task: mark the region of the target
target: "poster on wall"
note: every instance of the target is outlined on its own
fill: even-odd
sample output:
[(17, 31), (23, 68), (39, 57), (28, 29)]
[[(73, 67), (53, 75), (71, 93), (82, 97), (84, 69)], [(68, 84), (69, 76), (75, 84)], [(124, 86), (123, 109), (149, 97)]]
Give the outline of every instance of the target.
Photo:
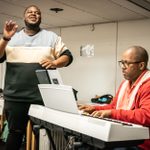
[(87, 57), (93, 57), (94, 55), (94, 45), (92, 44), (87, 44), (85, 45), (81, 45), (80, 48), (80, 56)]

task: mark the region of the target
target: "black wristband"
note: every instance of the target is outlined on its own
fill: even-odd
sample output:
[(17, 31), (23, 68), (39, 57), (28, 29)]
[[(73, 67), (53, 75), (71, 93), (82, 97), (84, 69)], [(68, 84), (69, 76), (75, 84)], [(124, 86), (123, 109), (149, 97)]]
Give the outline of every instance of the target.
[(6, 41), (10, 41), (12, 39), (10, 38), (3, 37), (3, 40)]

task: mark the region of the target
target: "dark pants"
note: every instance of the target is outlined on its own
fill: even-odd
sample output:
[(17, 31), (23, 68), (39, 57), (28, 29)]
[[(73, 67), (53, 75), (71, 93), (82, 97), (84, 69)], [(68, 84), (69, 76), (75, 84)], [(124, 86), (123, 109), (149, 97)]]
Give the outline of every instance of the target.
[(29, 103), (12, 102), (5, 101), (4, 110), (5, 115), (8, 122), (8, 126), (9, 132), (8, 137), (6, 142), (6, 146), (5, 150), (19, 150), (21, 146), (23, 138), (26, 132), (27, 123), (29, 118), (28, 116), (28, 112), (30, 105)]
[(127, 147), (129, 148), (124, 147), (120, 148), (115, 148), (112, 150), (139, 150), (141, 149), (136, 146), (132, 146), (134, 147)]
[[(124, 147), (120, 148), (113, 148), (111, 149), (112, 148), (106, 149), (104, 150), (141, 150), (139, 148), (135, 146), (136, 147), (132, 146), (134, 147), (127, 147), (129, 148)], [(84, 147), (80, 149), (80, 148), (77, 150), (100, 150), (102, 149), (97, 148), (90, 146), (92, 147), (88, 146), (90, 147)]]

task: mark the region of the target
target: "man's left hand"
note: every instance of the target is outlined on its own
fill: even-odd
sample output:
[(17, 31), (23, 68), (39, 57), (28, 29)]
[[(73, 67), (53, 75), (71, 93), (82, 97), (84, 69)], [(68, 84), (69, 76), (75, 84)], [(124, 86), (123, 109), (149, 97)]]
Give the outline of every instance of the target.
[(111, 114), (111, 110), (98, 110), (100, 111), (95, 111), (90, 115), (97, 118), (110, 118)]

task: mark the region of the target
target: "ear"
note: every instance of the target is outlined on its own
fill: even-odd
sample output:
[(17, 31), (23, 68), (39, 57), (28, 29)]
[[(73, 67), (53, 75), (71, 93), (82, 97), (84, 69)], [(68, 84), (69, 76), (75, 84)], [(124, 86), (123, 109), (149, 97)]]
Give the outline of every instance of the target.
[(140, 70), (144, 70), (146, 65), (145, 62), (140, 62), (139, 65)]

